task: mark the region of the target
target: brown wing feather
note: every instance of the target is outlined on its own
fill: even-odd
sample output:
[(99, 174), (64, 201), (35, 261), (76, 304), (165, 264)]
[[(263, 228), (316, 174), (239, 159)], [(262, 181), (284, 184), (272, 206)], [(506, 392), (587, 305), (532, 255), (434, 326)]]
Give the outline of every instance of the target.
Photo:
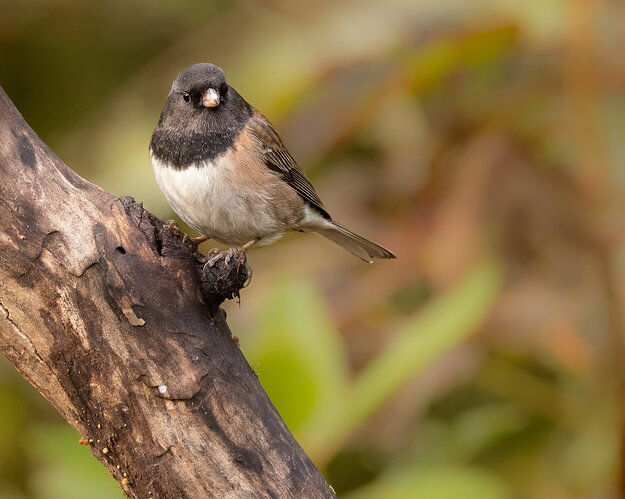
[(252, 135), (259, 141), (262, 149), (263, 158), (267, 167), (278, 174), (311, 206), (327, 219), (332, 220), (330, 216), (309, 180), (308, 180), (286, 148), (271, 124), (262, 114), (255, 110), (254, 114), (250, 119), (247, 126)]

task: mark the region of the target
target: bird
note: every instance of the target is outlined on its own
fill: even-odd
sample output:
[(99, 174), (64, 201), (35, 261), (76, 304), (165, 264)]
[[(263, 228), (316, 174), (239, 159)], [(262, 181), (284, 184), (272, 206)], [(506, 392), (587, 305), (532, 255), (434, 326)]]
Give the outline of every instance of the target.
[(150, 159), (155, 179), (169, 204), (182, 220), (201, 235), (193, 240), (197, 244), (209, 239), (246, 251), (250, 248), (271, 244), (290, 231), (315, 232), (334, 242), (369, 264), (375, 259), (396, 259), (394, 252), (353, 232), (333, 219), (310, 182), (287, 149), (270, 121), (228, 84), (223, 70), (214, 64), (198, 63), (187, 67), (178, 74), (169, 92), (149, 144)]

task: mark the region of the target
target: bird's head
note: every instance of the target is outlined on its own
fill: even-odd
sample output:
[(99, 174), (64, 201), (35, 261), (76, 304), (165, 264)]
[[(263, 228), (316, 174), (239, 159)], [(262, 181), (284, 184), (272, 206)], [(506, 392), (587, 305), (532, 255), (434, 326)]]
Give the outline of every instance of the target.
[(204, 110), (217, 108), (227, 100), (229, 88), (224, 73), (218, 66), (207, 63), (201, 63), (192, 65), (186, 68), (178, 74), (173, 84), (168, 97), (169, 103), (183, 107), (187, 107), (191, 106), (197, 110)]

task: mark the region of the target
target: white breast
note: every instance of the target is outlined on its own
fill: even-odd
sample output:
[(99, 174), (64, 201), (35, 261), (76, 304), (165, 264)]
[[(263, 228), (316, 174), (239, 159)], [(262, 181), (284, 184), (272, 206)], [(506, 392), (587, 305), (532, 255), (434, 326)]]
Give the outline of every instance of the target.
[(267, 238), (266, 243), (276, 239), (287, 229), (274, 219), (272, 201), (264, 191), (241, 182), (237, 176), (236, 165), (222, 156), (214, 161), (199, 163), (183, 169), (177, 169), (152, 157), (152, 165), (157, 182), (173, 210), (189, 225), (202, 234), (226, 244), (241, 245), (255, 238)]

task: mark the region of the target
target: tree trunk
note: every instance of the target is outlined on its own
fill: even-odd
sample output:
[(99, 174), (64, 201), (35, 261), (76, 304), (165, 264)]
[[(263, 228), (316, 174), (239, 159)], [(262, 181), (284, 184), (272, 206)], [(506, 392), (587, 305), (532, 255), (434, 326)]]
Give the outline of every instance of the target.
[(86, 440), (96, 456), (120, 483), (128, 497), (202, 498), (207, 497), (335, 497), (332, 491), (284, 425), (232, 337), (219, 306), (225, 298), (237, 295), (247, 276), (242, 258), (223, 259), (203, 273), (204, 259), (177, 228), (164, 224), (129, 198), (116, 198), (76, 175), (34, 134), (0, 87), (0, 350)]

